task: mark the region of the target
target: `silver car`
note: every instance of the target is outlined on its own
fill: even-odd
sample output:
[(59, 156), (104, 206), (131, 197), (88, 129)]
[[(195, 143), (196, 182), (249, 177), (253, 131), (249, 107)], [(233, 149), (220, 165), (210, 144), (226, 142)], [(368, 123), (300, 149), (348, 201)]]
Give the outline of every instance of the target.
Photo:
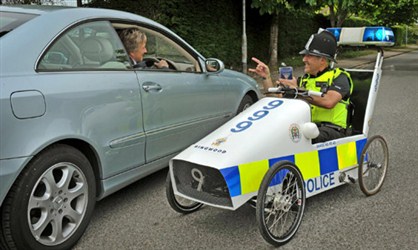
[[(90, 220), (96, 201), (168, 165), (169, 159), (216, 128), (259, 99), (261, 95), (254, 80), (244, 74), (224, 69), (223, 63), (217, 59), (206, 59), (178, 36), (158, 23), (137, 15), (113, 10), (78, 8), (14, 7), (0, 6), (0, 46), (1, 50), (0, 79), (0, 249), (67, 249), (74, 245), (82, 235)], [(146, 33), (148, 38), (146, 59), (152, 62), (164, 59), (169, 63), (170, 71), (150, 68), (138, 69), (134, 68), (118, 35), (121, 30), (136, 27)]]

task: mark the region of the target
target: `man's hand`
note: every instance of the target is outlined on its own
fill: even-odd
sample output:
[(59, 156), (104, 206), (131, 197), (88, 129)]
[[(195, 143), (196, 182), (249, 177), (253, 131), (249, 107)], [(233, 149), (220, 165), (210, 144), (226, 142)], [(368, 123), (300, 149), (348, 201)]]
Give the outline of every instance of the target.
[(263, 78), (267, 78), (270, 77), (270, 71), (268, 66), (264, 63), (258, 59), (254, 57), (252, 57), (252, 59), (257, 65), (255, 69), (251, 68), (250, 67), (249, 72), (255, 73), (259, 76)]
[(167, 62), (168, 61), (162, 60), (161, 60), (157, 63), (156, 61), (154, 64), (157, 68), (161, 69), (162, 68), (169, 68), (169, 66)]
[(281, 84), (289, 87), (296, 88), (298, 87), (297, 81), (295, 77), (291, 78), (293, 79), (287, 79), (281, 78), (277, 81), (276, 82), (277, 85), (280, 85)]

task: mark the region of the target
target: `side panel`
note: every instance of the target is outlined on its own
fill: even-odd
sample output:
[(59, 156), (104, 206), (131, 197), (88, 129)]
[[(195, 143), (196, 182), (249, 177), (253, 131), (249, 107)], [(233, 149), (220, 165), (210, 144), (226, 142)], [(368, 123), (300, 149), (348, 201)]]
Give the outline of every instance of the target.
[[(70, 72), (66, 73), (42, 73), (33, 76), (17, 77), (2, 77), (1, 105), (0, 150), (0, 159), (32, 156), (55, 141), (66, 139), (81, 139), (92, 145), (99, 155), (102, 166), (102, 178), (106, 178), (145, 163), (145, 136), (143, 128), (141, 100), (135, 72)], [(44, 97), (45, 107), (45, 113), (41, 116), (22, 119), (15, 115), (11, 105), (11, 96), (14, 91), (35, 90)], [(27, 96), (20, 96), (23, 100), (13, 101), (22, 105), (33, 102), (25, 102), (24, 98), (32, 98)]]
[[(181, 150), (195, 142), (226, 121), (232, 115), (230, 110), (224, 110), (224, 85), (217, 75), (208, 76), (200, 73), (169, 72), (153, 71), (138, 71), (137, 73), (140, 80), (141, 92), (143, 98), (144, 128), (147, 135), (147, 141), (146, 158), (148, 162)], [(146, 86), (156, 87), (156, 89), (146, 90)]]

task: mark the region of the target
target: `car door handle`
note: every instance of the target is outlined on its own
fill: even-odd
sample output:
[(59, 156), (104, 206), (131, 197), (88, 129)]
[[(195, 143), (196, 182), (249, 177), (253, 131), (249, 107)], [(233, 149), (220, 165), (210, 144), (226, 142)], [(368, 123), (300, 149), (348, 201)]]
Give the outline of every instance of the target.
[(144, 83), (142, 86), (142, 87), (146, 92), (153, 91), (160, 91), (162, 89), (161, 85), (160, 85), (156, 83), (151, 83), (147, 82), (149, 83)]

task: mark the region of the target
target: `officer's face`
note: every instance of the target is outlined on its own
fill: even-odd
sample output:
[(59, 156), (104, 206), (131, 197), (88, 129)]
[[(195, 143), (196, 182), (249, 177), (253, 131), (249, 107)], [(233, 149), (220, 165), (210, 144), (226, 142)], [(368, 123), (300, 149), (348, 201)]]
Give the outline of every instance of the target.
[(316, 56), (307, 54), (303, 56), (303, 61), (305, 65), (304, 70), (304, 72), (311, 75), (315, 75), (319, 72), (325, 69), (327, 65), (326, 64), (326, 59), (323, 57)]

